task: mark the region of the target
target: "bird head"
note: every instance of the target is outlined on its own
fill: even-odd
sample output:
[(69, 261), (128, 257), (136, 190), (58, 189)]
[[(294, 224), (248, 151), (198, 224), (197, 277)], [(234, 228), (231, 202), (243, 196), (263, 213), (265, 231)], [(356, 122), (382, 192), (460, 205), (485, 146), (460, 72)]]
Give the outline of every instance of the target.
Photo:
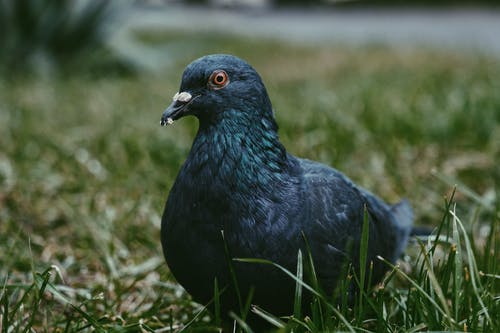
[(255, 120), (264, 117), (272, 117), (272, 108), (266, 90), (258, 73), (246, 62), (234, 56), (217, 54), (205, 56), (194, 61), (187, 66), (183, 74), (179, 91), (173, 96), (173, 101), (163, 113), (160, 124), (163, 126), (171, 124), (176, 120), (187, 115), (193, 115), (199, 118), (201, 123), (215, 123), (225, 117), (232, 117), (236, 115), (245, 119)]

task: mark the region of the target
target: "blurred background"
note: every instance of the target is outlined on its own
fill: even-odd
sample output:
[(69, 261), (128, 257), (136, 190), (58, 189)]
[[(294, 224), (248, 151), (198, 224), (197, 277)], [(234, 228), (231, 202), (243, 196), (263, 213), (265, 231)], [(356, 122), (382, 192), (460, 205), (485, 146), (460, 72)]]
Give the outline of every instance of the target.
[[(198, 125), (194, 119), (184, 119), (165, 129), (159, 126), (160, 115), (178, 89), (183, 68), (193, 60), (208, 53), (231, 53), (249, 61), (263, 77), (276, 111), (282, 141), (291, 153), (337, 167), (358, 183), (392, 203), (406, 196), (414, 207), (417, 223), (436, 227), (442, 219), (444, 198), (449, 198), (456, 185), (456, 210), (472, 235), (479, 255), (488, 257), (485, 244), (497, 220), (500, 149), (500, 9), (498, 1), (420, 1), (242, 0), (130, 1), (0, 0), (0, 275), (3, 322), (18, 328), (111, 327), (177, 327), (193, 317), (200, 306), (191, 302), (187, 294), (173, 281), (163, 260), (159, 239), (160, 218), (168, 191), (189, 150)], [(49, 296), (31, 291), (49, 288)]]

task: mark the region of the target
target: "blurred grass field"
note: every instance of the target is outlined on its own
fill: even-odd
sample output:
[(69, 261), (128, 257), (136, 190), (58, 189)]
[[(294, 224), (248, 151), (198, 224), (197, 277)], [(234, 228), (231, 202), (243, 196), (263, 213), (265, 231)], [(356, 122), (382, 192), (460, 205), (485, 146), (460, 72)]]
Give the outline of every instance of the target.
[[(380, 45), (354, 47), (345, 45), (302, 47), (268, 41), (203, 35), (139, 32), (137, 36), (144, 44), (173, 45), (184, 53), (176, 55), (173, 64), (154, 73), (144, 73), (134, 76), (79, 75), (71, 77), (25, 77), (13, 80), (0, 79), (0, 306), (2, 332), (147, 331), (166, 327), (166, 331), (181, 329), (200, 309), (173, 280), (163, 259), (159, 238), (160, 218), (169, 189), (190, 148), (196, 129), (196, 119), (184, 119), (167, 128), (159, 127), (160, 115), (177, 90), (184, 67), (195, 58), (208, 53), (232, 53), (249, 61), (264, 79), (276, 112), (282, 141), (291, 153), (334, 166), (365, 187), (391, 202), (406, 196), (414, 207), (417, 224), (438, 226), (443, 216), (444, 197), (449, 197), (456, 183), (456, 211), (469, 235), (480, 270), (494, 277), (482, 276), (491, 298), (490, 311), (497, 311), (488, 330), (500, 328), (500, 251), (498, 188), (500, 181), (500, 60), (481, 54), (431, 50), (418, 47), (402, 50)], [(208, 315), (204, 314), (196, 319), (190, 330), (216, 330)], [(433, 329), (429, 323), (408, 323), (394, 316), (394, 329), (412, 326), (422, 329)], [(413, 276), (419, 274), (410, 268), (418, 261), (414, 244), (403, 264)], [(368, 316), (364, 327), (371, 329)]]

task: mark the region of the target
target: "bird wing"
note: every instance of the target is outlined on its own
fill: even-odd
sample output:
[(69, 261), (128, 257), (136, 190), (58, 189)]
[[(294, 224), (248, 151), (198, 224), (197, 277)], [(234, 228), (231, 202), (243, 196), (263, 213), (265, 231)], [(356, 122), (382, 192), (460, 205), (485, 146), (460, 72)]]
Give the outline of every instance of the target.
[(367, 255), (367, 262), (373, 261), (375, 265), (373, 275), (374, 281), (378, 280), (385, 273), (385, 268), (376, 263), (376, 256), (380, 255), (394, 262), (405, 247), (409, 232), (411, 228), (411, 214), (408, 214), (409, 205), (405, 203), (393, 206), (387, 204), (369, 192), (357, 186), (348, 178), (337, 170), (322, 164), (304, 159), (298, 159), (302, 171), (307, 211), (302, 227), (309, 242), (314, 259), (316, 271), (328, 291), (331, 283), (333, 287), (340, 276), (342, 263), (351, 261), (355, 266), (359, 264), (359, 252), (362, 230), (366, 207), (369, 225), (369, 241)]

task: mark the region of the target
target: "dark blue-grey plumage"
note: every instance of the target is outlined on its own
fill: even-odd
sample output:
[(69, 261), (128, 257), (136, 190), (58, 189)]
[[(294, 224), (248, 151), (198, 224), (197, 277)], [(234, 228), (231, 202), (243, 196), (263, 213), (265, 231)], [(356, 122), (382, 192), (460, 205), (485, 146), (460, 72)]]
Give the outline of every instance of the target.
[[(412, 212), (406, 200), (392, 206), (354, 184), (337, 170), (313, 161), (298, 158), (288, 154), (279, 140), (270, 100), (260, 77), (252, 67), (242, 60), (228, 55), (211, 55), (196, 60), (187, 67), (183, 75), (180, 90), (171, 106), (163, 113), (162, 124), (168, 124), (185, 115), (192, 114), (199, 118), (199, 129), (187, 159), (182, 167), (172, 188), (163, 214), (161, 236), (165, 258), (174, 276), (197, 301), (207, 304), (213, 296), (214, 277), (218, 278), (219, 286), (230, 285), (228, 266), (221, 234), (222, 230), (231, 257), (258, 258), (269, 259), (295, 272), (298, 249), (305, 250), (304, 235), (310, 246), (320, 284), (330, 294), (339, 280), (343, 262), (352, 261), (355, 265), (359, 262), (358, 255), (365, 206), (369, 217), (369, 239), (368, 261), (374, 261), (373, 282), (379, 282), (387, 268), (375, 258), (379, 255), (393, 262), (400, 256), (406, 245), (412, 227)], [(234, 262), (239, 286), (244, 295), (254, 286), (255, 292), (252, 302), (277, 315), (290, 314), (293, 305), (294, 281), (273, 266)], [(239, 312), (234, 292), (229, 288), (222, 299), (222, 310)]]

